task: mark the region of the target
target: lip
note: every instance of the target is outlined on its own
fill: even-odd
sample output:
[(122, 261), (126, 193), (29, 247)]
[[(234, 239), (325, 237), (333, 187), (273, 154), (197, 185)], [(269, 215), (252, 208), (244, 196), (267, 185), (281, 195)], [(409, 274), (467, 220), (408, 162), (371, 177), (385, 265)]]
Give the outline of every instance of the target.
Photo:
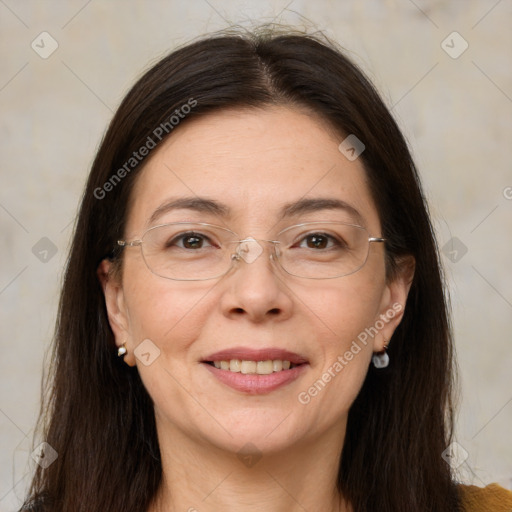
[(202, 362), (218, 361), (236, 359), (252, 361), (279, 360), (287, 360), (296, 365), (301, 365), (309, 362), (305, 357), (293, 352), (277, 348), (266, 348), (257, 350), (241, 347), (233, 347), (235, 348), (226, 349), (216, 352), (204, 358)]
[(256, 395), (267, 394), (292, 382), (298, 378), (306, 369), (309, 365), (305, 363), (290, 369), (272, 373), (268, 375), (248, 374), (237, 373), (226, 370), (219, 369), (203, 361), (202, 365), (216, 377), (222, 383), (236, 390), (246, 394)]

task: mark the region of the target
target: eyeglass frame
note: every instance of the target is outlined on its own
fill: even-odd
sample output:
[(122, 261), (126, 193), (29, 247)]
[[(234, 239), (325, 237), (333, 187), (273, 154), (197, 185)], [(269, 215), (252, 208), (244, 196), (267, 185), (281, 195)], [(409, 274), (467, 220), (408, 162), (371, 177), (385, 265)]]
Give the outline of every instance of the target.
[[(385, 243), (388, 239), (381, 237), (374, 237), (368, 236), (367, 240), (368, 244), (368, 251), (365, 259), (361, 266), (351, 272), (337, 276), (327, 277), (307, 277), (294, 274), (290, 272), (283, 267), (276, 249), (276, 245), (282, 243), (278, 240), (256, 239), (252, 237), (247, 237), (241, 240), (234, 240), (229, 242), (238, 245), (235, 253), (231, 254), (231, 264), (224, 273), (212, 277), (195, 279), (183, 279), (163, 276), (155, 272), (149, 265), (146, 259), (142, 245), (144, 237), (149, 231), (159, 228), (171, 225), (193, 225), (204, 226), (223, 230), (229, 232), (238, 237), (239, 235), (228, 228), (213, 224), (198, 222), (179, 221), (166, 223), (150, 227), (144, 231), (140, 238), (130, 241), (124, 240), (117, 240), (117, 245), (123, 248), (140, 246), (142, 257), (146, 266), (150, 272), (159, 277), (176, 281), (203, 281), (215, 279), (222, 277), (229, 273), (234, 266), (234, 262), (244, 258), (240, 255), (240, 244), (247, 242), (267, 242), (273, 244), (274, 250), (270, 255), (270, 259), (277, 262), (280, 268), (289, 275), (303, 279), (332, 279), (344, 277), (355, 273), (362, 269), (368, 260), (370, 244), (373, 242), (378, 243)], [(369, 235), (368, 230), (363, 226), (355, 224), (337, 221), (312, 221), (289, 226), (280, 231), (277, 236), (286, 231), (295, 228), (315, 224), (340, 224), (359, 228), (363, 230)], [(273, 257), (273, 252), (276, 256), (275, 260)]]

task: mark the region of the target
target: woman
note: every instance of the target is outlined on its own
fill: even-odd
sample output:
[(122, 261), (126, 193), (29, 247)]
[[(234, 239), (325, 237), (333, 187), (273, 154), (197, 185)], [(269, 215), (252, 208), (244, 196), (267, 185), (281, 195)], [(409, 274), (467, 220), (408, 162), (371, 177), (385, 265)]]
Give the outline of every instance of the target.
[(452, 345), (437, 250), (417, 173), (402, 135), (371, 84), (340, 51), (312, 36), (264, 33), (219, 35), (187, 45), (161, 60), (140, 79), (122, 102), (101, 144), (85, 190), (63, 286), (54, 350), (53, 379), (46, 409), (43, 458), (56, 453), (52, 463), (38, 466), (25, 509), (56, 511), (296, 511), (450, 511), (511, 506), (511, 494), (496, 486), (480, 490), (455, 485), (446, 453), (451, 441)]

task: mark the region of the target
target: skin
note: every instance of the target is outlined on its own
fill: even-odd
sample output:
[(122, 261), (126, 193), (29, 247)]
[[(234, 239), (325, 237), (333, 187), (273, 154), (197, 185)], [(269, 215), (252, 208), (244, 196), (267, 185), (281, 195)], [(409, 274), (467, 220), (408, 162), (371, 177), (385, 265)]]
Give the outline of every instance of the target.
[[(336, 478), (349, 409), (362, 385), (373, 353), (381, 351), (403, 317), (403, 307), (306, 406), (297, 399), (348, 350), (358, 335), (397, 304), (404, 306), (412, 277), (410, 264), (392, 281), (386, 280), (384, 243), (372, 243), (365, 267), (350, 276), (325, 280), (304, 279), (287, 275), (269, 259), (269, 247), (251, 264), (241, 261), (223, 278), (185, 283), (158, 277), (147, 269), (138, 247), (125, 249), (122, 276), (111, 272), (110, 262), (104, 261), (98, 271), (104, 290), (109, 318), (118, 346), (126, 343), (125, 363), (136, 366), (154, 403), (163, 468), (163, 483), (149, 511), (297, 511), (352, 510), (336, 489)], [(322, 220), (355, 222), (346, 211), (324, 209), (281, 220), (278, 214), (283, 205), (304, 198), (334, 198), (344, 200), (358, 210), (370, 236), (381, 237), (380, 222), (366, 182), (365, 172), (360, 159), (351, 162), (337, 149), (342, 139), (321, 120), (292, 108), (276, 107), (263, 109), (218, 112), (182, 125), (156, 150), (138, 178), (132, 196), (124, 239), (138, 239), (150, 225), (178, 221), (204, 222), (228, 227), (243, 237), (271, 239), (285, 227), (297, 223)], [(233, 390), (216, 379), (200, 362), (215, 351), (237, 346), (256, 348), (276, 347), (303, 354), (310, 364), (297, 380), (266, 395), (251, 395)], [(231, 214), (222, 216), (185, 209), (170, 211), (151, 224), (147, 220), (166, 199), (193, 196), (217, 200), (230, 208)], [(160, 356), (147, 367), (134, 354), (135, 347), (148, 338), (160, 349)], [(249, 442), (261, 459), (248, 466), (236, 455)]]

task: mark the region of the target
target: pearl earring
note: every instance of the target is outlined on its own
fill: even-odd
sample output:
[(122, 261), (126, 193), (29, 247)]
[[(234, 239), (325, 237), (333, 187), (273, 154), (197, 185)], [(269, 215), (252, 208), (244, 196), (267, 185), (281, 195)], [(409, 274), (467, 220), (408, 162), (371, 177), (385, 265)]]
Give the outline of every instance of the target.
[(387, 352), (388, 342), (385, 340), (384, 346), (384, 350), (382, 352), (376, 353), (372, 356), (372, 362), (375, 368), (379, 369), (386, 368), (389, 364), (389, 356)]
[(122, 357), (123, 356), (127, 353), (126, 343), (125, 341), (118, 349), (118, 353), (117, 351), (118, 357)]

